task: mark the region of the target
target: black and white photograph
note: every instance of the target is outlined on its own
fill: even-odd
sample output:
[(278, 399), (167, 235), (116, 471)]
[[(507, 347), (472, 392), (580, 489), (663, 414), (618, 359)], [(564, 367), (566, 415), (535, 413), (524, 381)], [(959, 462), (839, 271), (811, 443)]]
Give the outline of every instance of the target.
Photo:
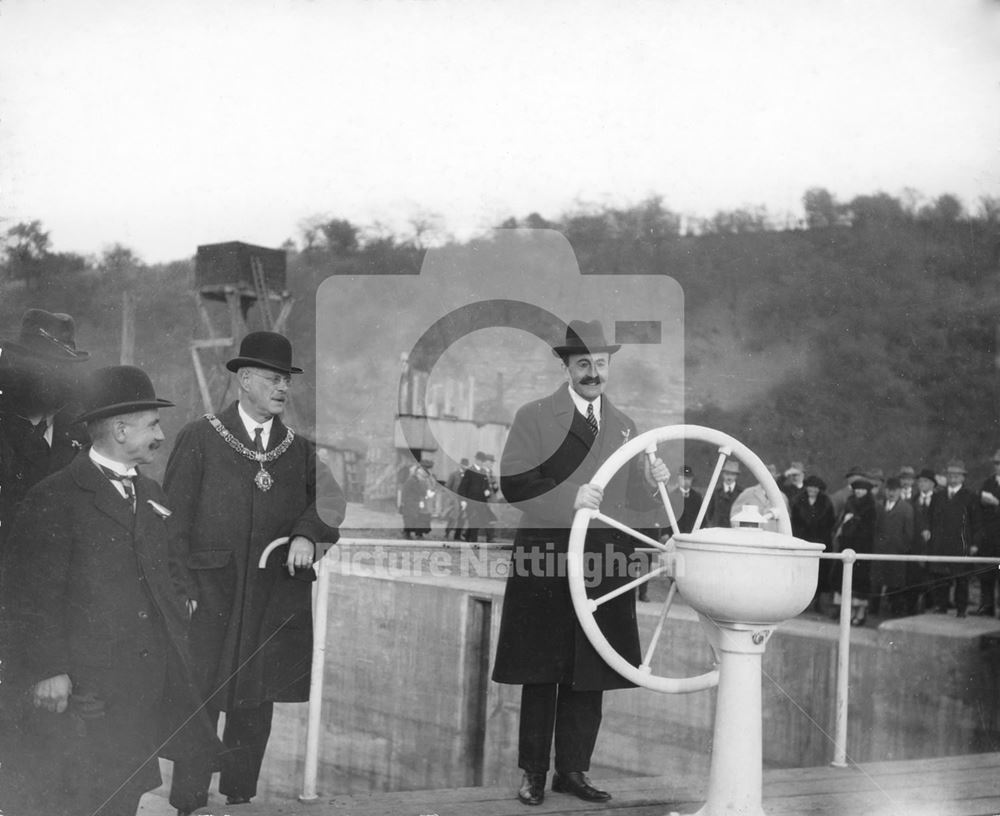
[(82, 0), (4, 0), (0, 5), (0, 816), (515, 816), (534, 813), (690, 816), (999, 816), (1000, 800), (1000, 4), (997, 0), (578, 0)]

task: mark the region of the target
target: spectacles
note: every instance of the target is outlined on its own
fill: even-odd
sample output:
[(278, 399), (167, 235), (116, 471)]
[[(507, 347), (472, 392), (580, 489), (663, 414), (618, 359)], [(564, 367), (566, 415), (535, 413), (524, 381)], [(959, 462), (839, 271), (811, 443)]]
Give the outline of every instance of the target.
[(257, 371), (251, 371), (251, 373), (270, 383), (273, 386), (277, 386), (281, 384), (288, 386), (291, 382), (291, 376), (287, 374), (280, 374), (276, 373), (270, 374)]

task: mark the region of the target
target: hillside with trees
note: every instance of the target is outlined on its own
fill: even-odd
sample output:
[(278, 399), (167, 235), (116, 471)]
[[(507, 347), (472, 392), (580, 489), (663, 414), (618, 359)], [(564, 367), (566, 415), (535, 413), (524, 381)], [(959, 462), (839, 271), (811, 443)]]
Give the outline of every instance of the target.
[[(997, 328), (1000, 314), (1000, 200), (984, 200), (970, 213), (951, 195), (923, 203), (910, 191), (901, 199), (880, 192), (841, 203), (823, 189), (805, 192), (803, 223), (774, 223), (763, 208), (749, 208), (694, 221), (672, 212), (656, 197), (627, 208), (586, 208), (549, 219), (534, 213), (497, 226), (557, 229), (569, 239), (584, 274), (669, 274), (682, 286), (685, 303), (685, 421), (719, 428), (742, 440), (769, 462), (803, 461), (833, 483), (853, 464), (891, 469), (902, 464), (940, 466), (953, 455), (965, 458), (972, 478), (988, 472), (987, 461), (1000, 442)], [(137, 310), (135, 363), (147, 367), (179, 407), (165, 416), (168, 434), (200, 409), (187, 345), (200, 329), (192, 302), (192, 259), (147, 266), (129, 248), (116, 245), (95, 259), (53, 250), (41, 221), (10, 226), (5, 232), (0, 334), (15, 336), (21, 312), (30, 304), (76, 316), (80, 345), (91, 350), (99, 366), (119, 361), (123, 296), (134, 297)], [(313, 320), (316, 289), (331, 274), (419, 274), (428, 234), (419, 228), (407, 236), (368, 230), (342, 219), (313, 218), (288, 242), (289, 286), (297, 300), (290, 332), (307, 372), (314, 365)], [(470, 360), (471, 373), (486, 384), (494, 378), (490, 365)], [(307, 423), (313, 418), (309, 380), (299, 404)], [(350, 316), (356, 326), (378, 316), (379, 303), (370, 303), (371, 314)], [(505, 409), (516, 408), (517, 393), (511, 393)], [(496, 396), (483, 389), (483, 405)]]

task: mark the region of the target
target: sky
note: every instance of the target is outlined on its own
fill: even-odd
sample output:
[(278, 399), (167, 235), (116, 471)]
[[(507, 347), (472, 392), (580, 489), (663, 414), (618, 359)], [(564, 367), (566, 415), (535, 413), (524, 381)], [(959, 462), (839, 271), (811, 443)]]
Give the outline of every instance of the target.
[(192, 256), (198, 244), (237, 240), (272, 246), (299, 239), (306, 219), (335, 217), (405, 235), (419, 219), (461, 238), (534, 210), (548, 217), (591, 206), (627, 206), (658, 194), (670, 210), (696, 217), (759, 204), (779, 218), (800, 216), (802, 193), (823, 186), (841, 201), (880, 191), (900, 196), (909, 188), (929, 199), (952, 192), (974, 211), (981, 196), (1000, 196), (1000, 4), (994, 0), (826, 0), (549, 2), (224, 0), (6, 0), (0, 6), (0, 230), (36, 218), (49, 230), (54, 250), (94, 254), (121, 242), (150, 264)]

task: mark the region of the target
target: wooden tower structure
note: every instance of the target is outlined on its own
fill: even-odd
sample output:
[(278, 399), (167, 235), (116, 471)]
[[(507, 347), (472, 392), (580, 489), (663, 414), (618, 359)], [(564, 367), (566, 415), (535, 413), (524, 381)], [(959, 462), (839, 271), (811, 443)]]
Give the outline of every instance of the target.
[(206, 337), (192, 339), (190, 351), (204, 410), (211, 413), (225, 405), (233, 379), (224, 364), (234, 356), (236, 346), (249, 331), (262, 330), (283, 333), (294, 301), (286, 288), (287, 260), (285, 251), (232, 241), (198, 246), (196, 255), (194, 299)]

